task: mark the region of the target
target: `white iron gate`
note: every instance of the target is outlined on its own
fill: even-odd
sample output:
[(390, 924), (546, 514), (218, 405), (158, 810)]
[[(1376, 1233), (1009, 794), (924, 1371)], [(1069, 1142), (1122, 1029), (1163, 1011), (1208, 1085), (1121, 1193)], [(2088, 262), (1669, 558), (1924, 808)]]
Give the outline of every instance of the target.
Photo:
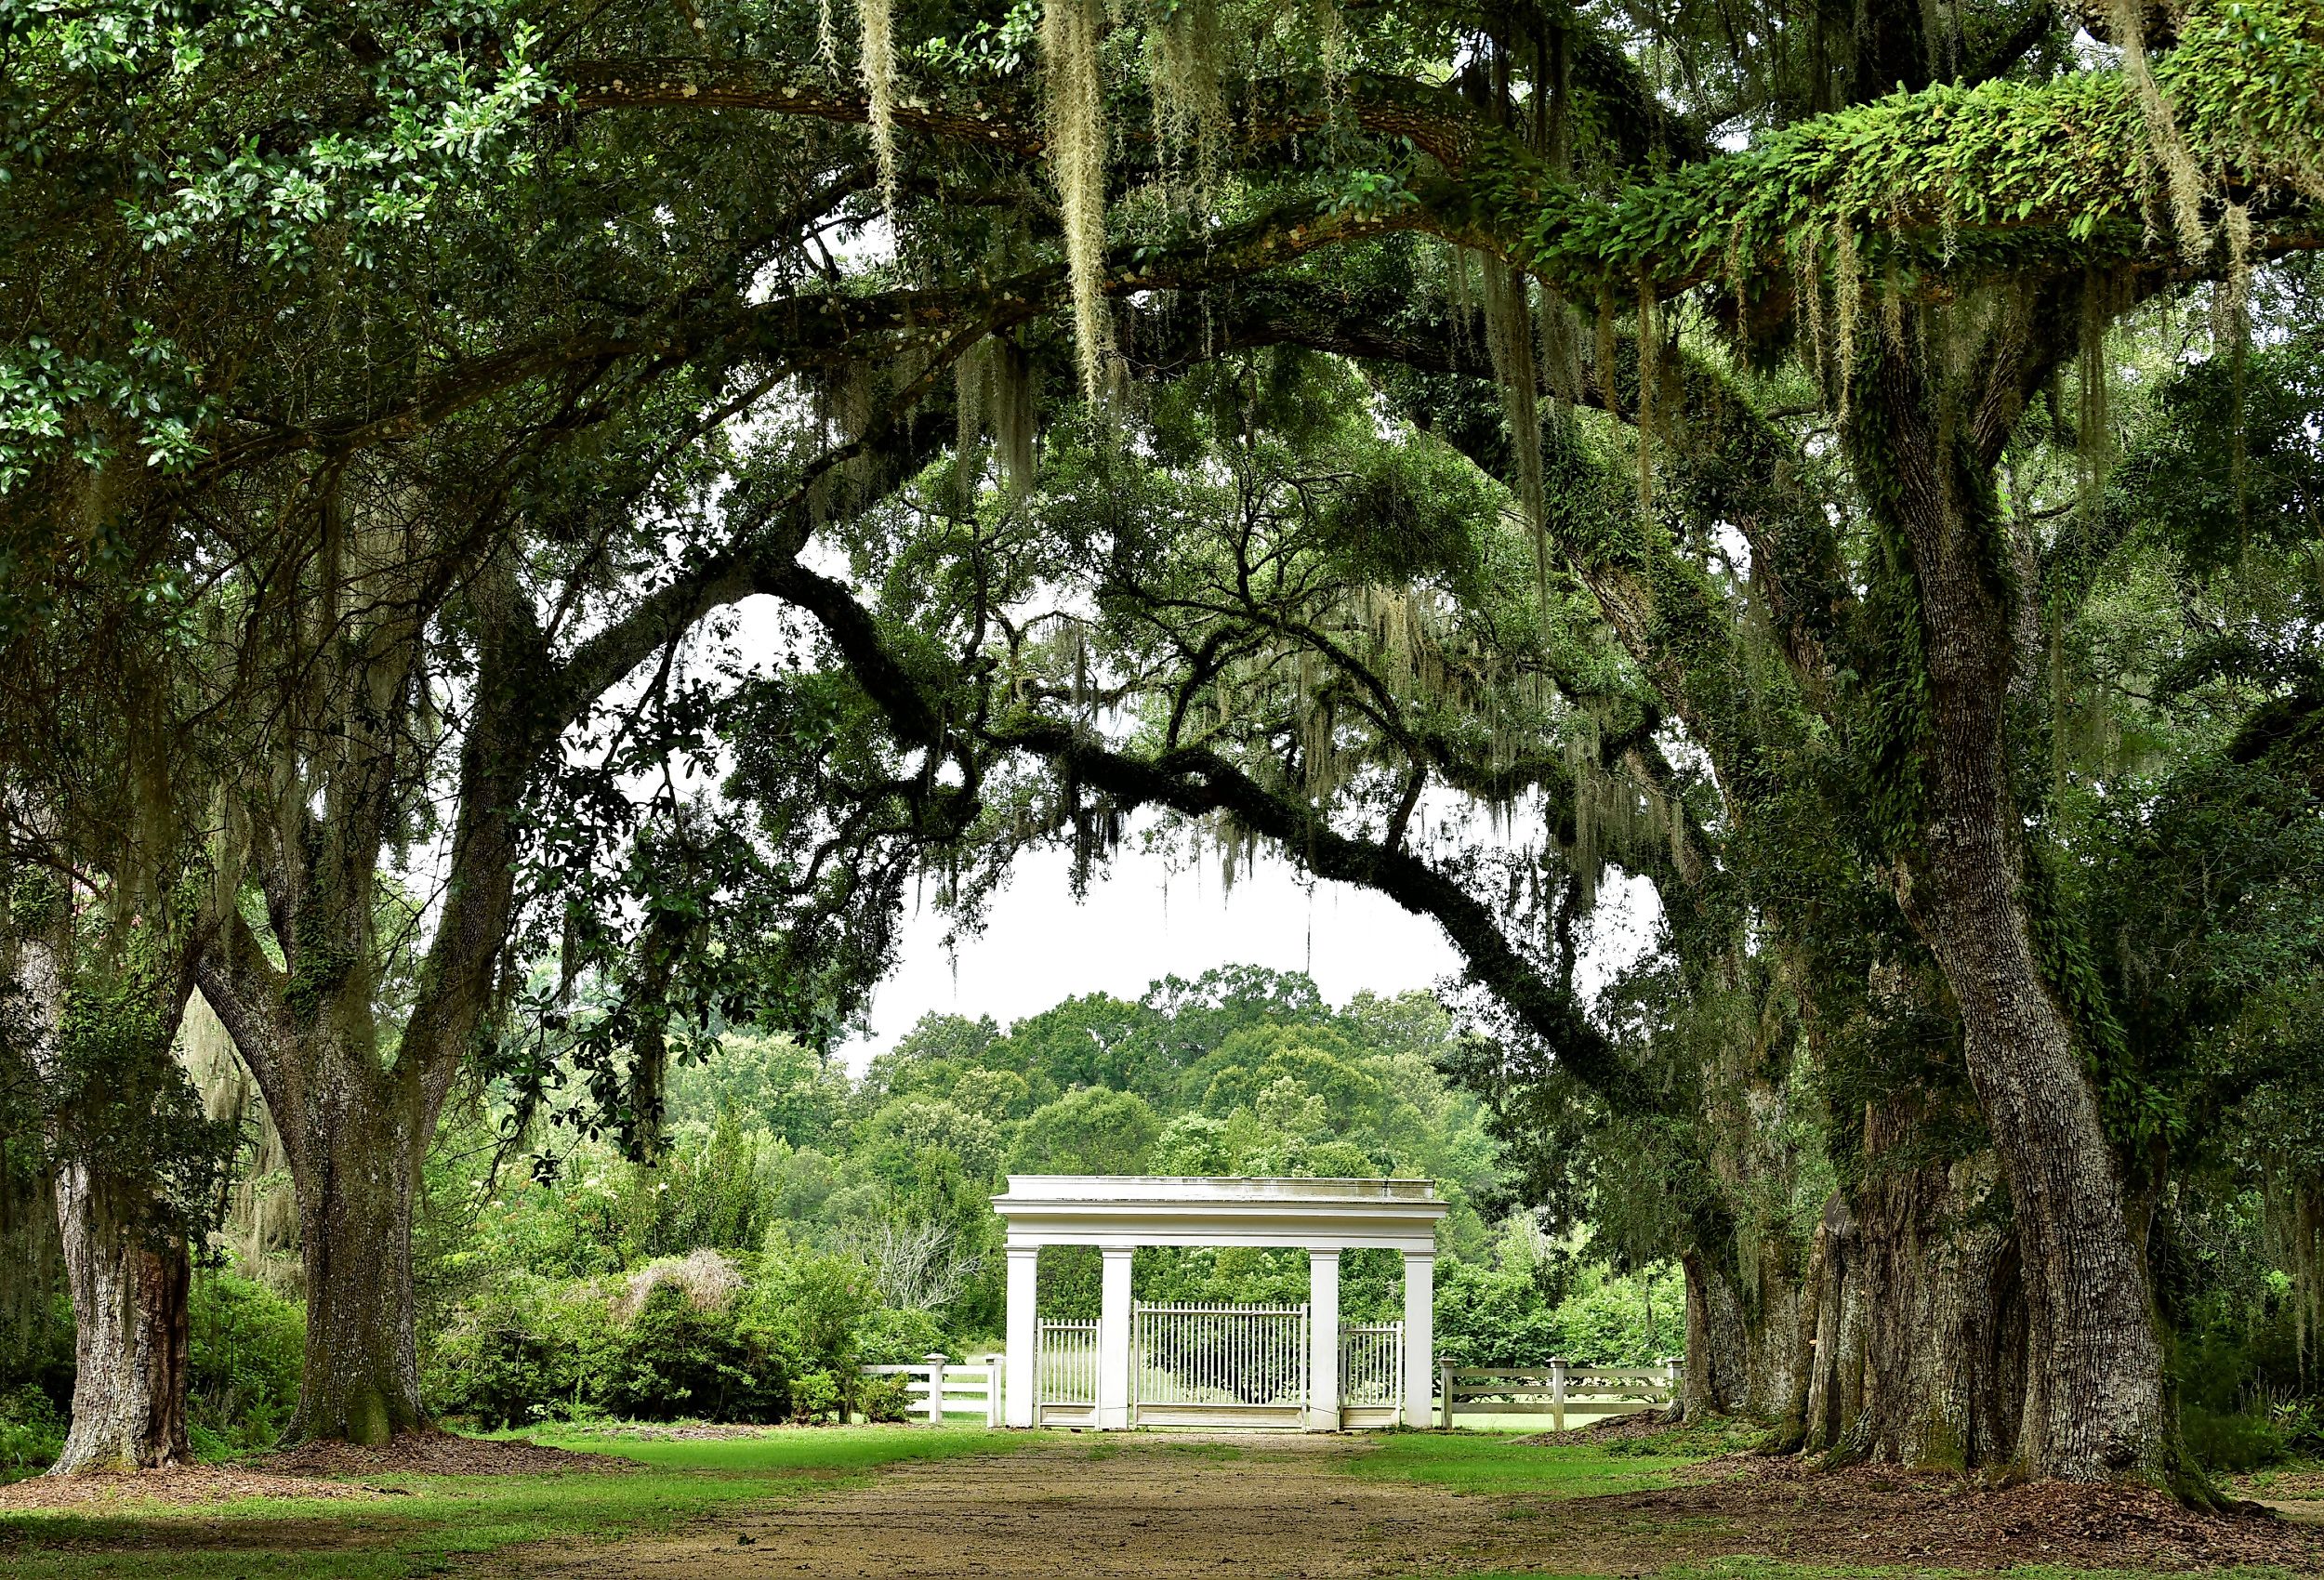
[[(1310, 1397), (1311, 1312), (1307, 1305), (1138, 1304), (1130, 1313), (1129, 1402), (1133, 1425), (1298, 1428), (1305, 1426)], [(1338, 1339), (1341, 1425), (1353, 1428), (1394, 1425), (1401, 1417), (1404, 1389), (1402, 1323), (1341, 1324)], [(1041, 1320), (1037, 1324), (1037, 1424), (1049, 1426), (1094, 1426), (1097, 1416), (1099, 1353), (1097, 1323)]]
[(1148, 1425), (1300, 1425), (1308, 1398), (1309, 1311), (1306, 1305), (1141, 1304), (1132, 1308), (1131, 1402), (1136, 1421)]
[(1098, 1323), (1044, 1320), (1037, 1322), (1035, 1373), (1037, 1405), (1036, 1420), (1037, 1425), (1092, 1426), (1097, 1421)]
[(1394, 1425), (1401, 1418), (1403, 1400), (1403, 1325), (1401, 1322), (1371, 1324), (1343, 1324), (1340, 1331), (1340, 1373), (1342, 1426), (1353, 1428)]

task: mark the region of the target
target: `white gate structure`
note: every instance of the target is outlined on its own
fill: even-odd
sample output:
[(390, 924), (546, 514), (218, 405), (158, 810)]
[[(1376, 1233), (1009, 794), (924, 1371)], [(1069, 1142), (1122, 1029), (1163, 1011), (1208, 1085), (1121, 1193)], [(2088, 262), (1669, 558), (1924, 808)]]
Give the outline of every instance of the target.
[[(1448, 1210), (1430, 1180), (1048, 1176), (1010, 1176), (993, 1205), (1006, 1222), (1008, 1333), (1004, 1413), (1008, 1426), (1085, 1425), (1117, 1430), (1138, 1424), (1297, 1426), (1314, 1431), (1393, 1424), (1428, 1426), (1433, 1394), (1433, 1278), (1435, 1226)], [(1310, 1298), (1304, 1307), (1138, 1305), (1131, 1299), (1131, 1256), (1146, 1245), (1301, 1247), (1309, 1254)], [(1044, 1321), (1037, 1310), (1037, 1257), (1041, 1246), (1092, 1244), (1102, 1253), (1100, 1318), (1095, 1324)], [(1350, 1248), (1399, 1251), (1404, 1270), (1404, 1321), (1342, 1327), (1339, 1297), (1340, 1257)]]
[[(1035, 1345), (1034, 1390), (1031, 1399), (1037, 1419), (1021, 1424), (1080, 1427), (1096, 1425), (1099, 1324), (1093, 1322), (1041, 1321), (1037, 1324)], [(1014, 1395), (1005, 1393), (1004, 1397), (1013, 1405)]]
[[(1340, 1341), (1341, 1417), (1346, 1427), (1381, 1427), (1393, 1425), (1403, 1418), (1405, 1375), (1404, 1323), (1391, 1323), (1376, 1324), (1347, 1324), (1342, 1326)], [(1424, 1398), (1419, 1405), (1424, 1418), (1429, 1405)]]
[(1309, 1310), (1306, 1306), (1226, 1305), (1140, 1305), (1132, 1307), (1131, 1409), (1133, 1424), (1165, 1426), (1276, 1426), (1298, 1429), (1304, 1427), (1308, 1388)]

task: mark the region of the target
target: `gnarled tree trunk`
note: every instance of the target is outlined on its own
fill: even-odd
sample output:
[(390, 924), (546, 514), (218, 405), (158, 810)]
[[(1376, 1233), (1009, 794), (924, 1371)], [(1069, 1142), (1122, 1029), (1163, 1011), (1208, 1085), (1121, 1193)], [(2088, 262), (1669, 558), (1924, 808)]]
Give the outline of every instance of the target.
[(1802, 1447), (1839, 1457), (1956, 1470), (2007, 1462), (2014, 1450), (2021, 1398), (2025, 1333), (2012, 1234), (1993, 1205), (1994, 1167), (1988, 1155), (1953, 1164), (1891, 1161), (1875, 1152), (1860, 1186), (1851, 1194), (1835, 1193), (1828, 1205), (1815, 1256), (1816, 1359), (1808, 1389)]
[(2026, 655), (2031, 587), (2000, 514), (1991, 468), (2023, 406), (2038, 317), (2063, 313), (2059, 302), (2006, 306), (1974, 354), (1944, 368), (1948, 325), (1928, 325), (1928, 349), (1885, 342), (1864, 380), (1853, 447), (1918, 606), (1909, 614), (1926, 679), (1917, 728), (1918, 828), (1895, 872), (1899, 902), (1943, 969), (1963, 1025), (1965, 1061), (2010, 1190), (2028, 1323), (2027, 1387), (2014, 1456), (2028, 1474), (2085, 1481), (2163, 1472), (2167, 1429), (2161, 1361), (2144, 1257), (2125, 1207), (2124, 1183), (2069, 1021), (2038, 956), (2027, 900), (2022, 812), (2010, 777), (2006, 712)]
[(54, 1473), (162, 1468), (183, 1463), (190, 1455), (187, 1419), (190, 1259), (184, 1238), (157, 1226), (150, 1192), (74, 1160), (57, 1171), (56, 1196), (63, 1259), (75, 1316), (76, 1370), (69, 1434)]

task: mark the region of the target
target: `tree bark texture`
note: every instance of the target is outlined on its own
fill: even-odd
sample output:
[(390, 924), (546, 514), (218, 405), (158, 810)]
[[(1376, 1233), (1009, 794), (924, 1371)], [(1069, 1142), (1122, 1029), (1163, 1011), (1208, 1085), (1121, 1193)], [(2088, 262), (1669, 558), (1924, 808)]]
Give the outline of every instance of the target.
[(69, 1161), (57, 1172), (56, 1197), (64, 1264), (75, 1316), (75, 1378), (68, 1438), (52, 1473), (166, 1468), (190, 1458), (187, 1421), (190, 1259), (182, 1236), (156, 1232), (149, 1192), (81, 1161)]
[(1931, 365), (1943, 354), (1886, 347), (1866, 391), (1855, 450), (1908, 566), (1925, 680), (1919, 845), (1897, 866), (1898, 901), (1941, 967), (1962, 1020), (1965, 1060), (2010, 1191), (2028, 1323), (2027, 1389), (2015, 1452), (2027, 1473), (2081, 1481), (2162, 1472), (2166, 1435), (2162, 1368), (2143, 1253), (2125, 1210), (2124, 1183), (2069, 1021), (2040, 966), (2027, 906), (2023, 823), (2007, 761), (2006, 711), (2020, 668), (2030, 588), (2014, 560), (1991, 481), (1994, 461), (2021, 408), (2035, 307), (2010, 309), (1965, 378)]
[(1868, 1459), (1916, 1468), (1958, 1470), (2009, 1463), (2014, 1455), (2022, 1405), (2026, 1333), (2013, 1236), (1993, 1211), (1994, 1167), (1988, 1157), (1961, 1162), (1880, 1168), (1849, 1197), (1835, 1192), (1819, 1230), (1814, 1265), (1815, 1359), (1806, 1391), (1802, 1447), (1843, 1460)]
[[(189, 1344), (190, 1259), (184, 1239), (137, 1159), (107, 1158), (68, 1110), (51, 1113), (52, 1189), (61, 1261), (74, 1315), (74, 1383), (67, 1441), (52, 1473), (161, 1468), (181, 1463), (190, 1455), (186, 1415)], [(62, 1045), (74, 982), (72, 910), (60, 894), (57, 920), (39, 936), (18, 940), (11, 969), (35, 1017), (33, 1066), (49, 1090), (75, 1087), (87, 1075), (66, 1076)], [(177, 956), (176, 969), (154, 986), (161, 1012), (142, 1027), (151, 1041), (131, 1047), (131, 1056), (152, 1061), (148, 1072), (109, 1069), (104, 1073), (134, 1092), (146, 1085), (136, 1077), (155, 1071), (176, 1073), (169, 1051), (191, 973), (191, 952)], [(95, 1099), (100, 1105), (115, 1093), (100, 1088)]]
[(1708, 1414), (1740, 1416), (1770, 1425), (1785, 1447), (1793, 1444), (1806, 1388), (1813, 1320), (1805, 1308), (1807, 1293), (1778, 1257), (1763, 1258), (1750, 1281), (1701, 1248), (1690, 1248), (1680, 1257), (1687, 1297), (1687, 1363), (1683, 1400), (1684, 1415), (1691, 1421)]

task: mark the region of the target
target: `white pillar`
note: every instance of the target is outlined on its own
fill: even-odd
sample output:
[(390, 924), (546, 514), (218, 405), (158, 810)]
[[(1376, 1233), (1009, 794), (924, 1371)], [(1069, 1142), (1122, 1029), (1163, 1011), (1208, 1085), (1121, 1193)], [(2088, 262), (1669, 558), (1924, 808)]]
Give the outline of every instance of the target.
[(1131, 1249), (1102, 1247), (1101, 1310), (1098, 1337), (1097, 1427), (1101, 1429), (1126, 1429), (1130, 1426)]
[(1407, 1252), (1404, 1254), (1403, 1381), (1403, 1421), (1408, 1427), (1424, 1428), (1430, 1425), (1433, 1387), (1434, 1383), (1433, 1317), (1433, 1252)]
[(1006, 1424), (1012, 1428), (1029, 1428), (1037, 1425), (1038, 1399), (1036, 1368), (1037, 1336), (1037, 1250), (1034, 1247), (1011, 1245), (1006, 1249), (1006, 1306), (1007, 1345), (1002, 1365), (1005, 1372), (1003, 1393)]
[(1306, 1426), (1309, 1430), (1339, 1430), (1340, 1426), (1340, 1252), (1335, 1249), (1310, 1251), (1311, 1274), (1309, 1399)]

